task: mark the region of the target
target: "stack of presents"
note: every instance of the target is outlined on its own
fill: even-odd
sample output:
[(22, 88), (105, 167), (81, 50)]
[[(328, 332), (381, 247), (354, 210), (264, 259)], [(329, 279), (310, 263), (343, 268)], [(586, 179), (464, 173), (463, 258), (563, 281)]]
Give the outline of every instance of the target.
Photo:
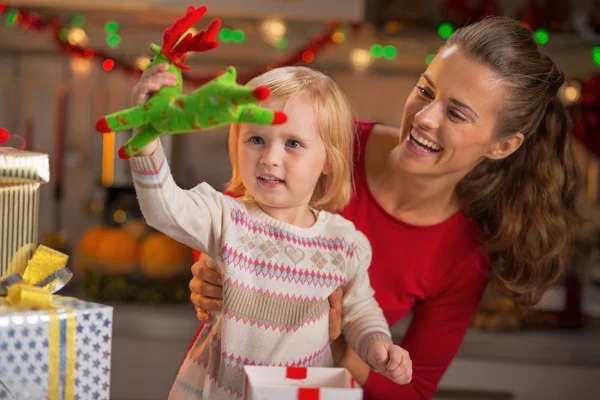
[(39, 186), (49, 181), (49, 160), (47, 154), (35, 153), (0, 146), (0, 399), (109, 399), (113, 311), (112, 307), (88, 302), (56, 294), (73, 276), (67, 267), (68, 256), (48, 247), (37, 245), (39, 205), (40, 201)]

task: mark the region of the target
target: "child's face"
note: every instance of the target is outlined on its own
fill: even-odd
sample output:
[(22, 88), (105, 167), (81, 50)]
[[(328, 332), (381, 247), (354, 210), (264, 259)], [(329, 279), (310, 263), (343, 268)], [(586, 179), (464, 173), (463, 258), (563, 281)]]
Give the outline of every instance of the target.
[(238, 140), (238, 164), (240, 177), (248, 192), (263, 209), (280, 209), (306, 207), (309, 203), (321, 173), (327, 173), (328, 166), (325, 147), (318, 130), (316, 118), (312, 105), (308, 99), (301, 98), (290, 101), (274, 98), (263, 102), (261, 106), (286, 113), (288, 118), (286, 124), (267, 126), (241, 123)]

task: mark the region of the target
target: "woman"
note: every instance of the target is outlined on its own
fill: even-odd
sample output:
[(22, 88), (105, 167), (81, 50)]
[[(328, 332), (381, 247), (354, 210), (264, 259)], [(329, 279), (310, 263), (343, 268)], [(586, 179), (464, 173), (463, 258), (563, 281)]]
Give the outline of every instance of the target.
[[(550, 58), (541, 54), (530, 30), (512, 19), (492, 18), (459, 29), (441, 48), (406, 100), (400, 129), (359, 122), (355, 164), (356, 192), (342, 215), (352, 221), (371, 241), (374, 253), (369, 276), (389, 324), (393, 325), (414, 309), (413, 319), (400, 345), (408, 351), (413, 362), (413, 378), (409, 385), (400, 386), (373, 372), (339, 339), (332, 348), (338, 364), (347, 368), (363, 386), (366, 399), (416, 399), (432, 397), (443, 374), (456, 353), (488, 282), (513, 295), (521, 306), (531, 306), (562, 274), (576, 216), (574, 204), (577, 192), (576, 168), (571, 149), (568, 118), (556, 95), (565, 78)], [(193, 265), (192, 302), (198, 307), (198, 317), (205, 317), (204, 310), (219, 309), (220, 283), (204, 262)], [(332, 311), (332, 332), (340, 325), (336, 311)], [(331, 300), (336, 309), (340, 300)]]

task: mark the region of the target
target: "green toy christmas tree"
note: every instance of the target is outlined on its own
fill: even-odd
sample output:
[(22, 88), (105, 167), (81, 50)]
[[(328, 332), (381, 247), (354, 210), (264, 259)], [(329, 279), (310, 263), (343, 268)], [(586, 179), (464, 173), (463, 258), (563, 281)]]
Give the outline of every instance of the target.
[(189, 94), (182, 94), (183, 79), (180, 71), (189, 69), (184, 63), (186, 55), (190, 51), (202, 52), (216, 48), (220, 44), (214, 40), (220, 27), (220, 19), (214, 19), (205, 31), (201, 31), (194, 35), (190, 33), (182, 38), (183, 34), (206, 13), (207, 6), (196, 7), (190, 6), (183, 17), (177, 19), (171, 27), (165, 30), (162, 47), (152, 44), (151, 49), (155, 56), (146, 69), (158, 64), (169, 64), (168, 71), (176, 73), (178, 85), (174, 87), (164, 87), (150, 97), (146, 103), (102, 117), (96, 122), (96, 130), (103, 133), (118, 131), (139, 127), (139, 131), (118, 150), (119, 158), (126, 159), (136, 154), (153, 140), (165, 134), (177, 134), (214, 128), (236, 122), (270, 125), (283, 123), (288, 119), (284, 113), (259, 107), (258, 103), (270, 95), (269, 88), (262, 86), (254, 88), (237, 84), (235, 67), (229, 67), (221, 75)]

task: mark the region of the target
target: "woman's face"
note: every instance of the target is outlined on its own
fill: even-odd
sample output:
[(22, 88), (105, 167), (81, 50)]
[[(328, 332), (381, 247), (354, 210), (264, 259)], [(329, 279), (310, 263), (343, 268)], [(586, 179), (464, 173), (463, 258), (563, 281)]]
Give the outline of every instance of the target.
[(494, 135), (495, 123), (505, 95), (503, 82), (494, 71), (474, 60), (466, 57), (457, 47), (451, 46), (440, 51), (423, 74), (406, 101), (401, 127), (398, 163), (404, 171), (418, 175), (455, 177), (457, 182), (484, 158), (503, 158), (517, 148), (521, 141), (497, 140)]

